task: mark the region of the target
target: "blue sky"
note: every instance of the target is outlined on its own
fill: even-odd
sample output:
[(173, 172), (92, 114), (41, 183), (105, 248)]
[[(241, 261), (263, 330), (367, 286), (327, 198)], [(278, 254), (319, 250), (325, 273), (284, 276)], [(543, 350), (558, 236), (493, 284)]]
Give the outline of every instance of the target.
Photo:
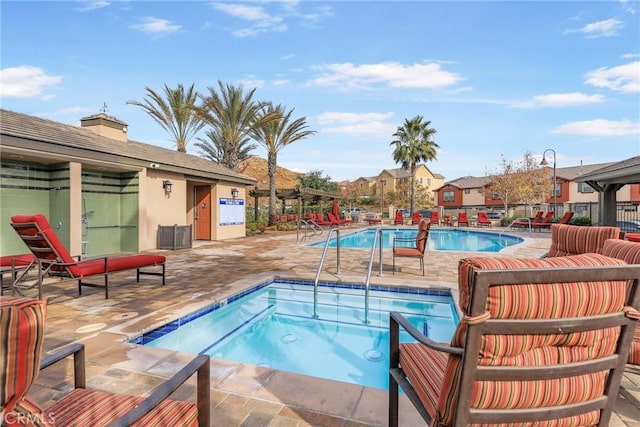
[[(80, 117), (97, 113), (106, 102), (107, 113), (129, 123), (129, 139), (175, 149), (168, 135), (138, 107), (125, 102), (144, 99), (145, 86), (161, 91), (164, 85), (192, 84), (203, 93), (221, 81), (256, 89), (255, 98), (295, 108), (294, 117), (305, 116), (316, 135), (282, 149), (277, 159), (280, 166), (301, 172), (319, 170), (336, 181), (376, 175), (382, 170), (398, 167), (392, 160), (393, 133), (405, 120), (421, 114), (437, 132), (433, 139), (439, 146), (437, 160), (428, 163), (429, 168), (449, 180), (468, 175), (481, 176), (498, 169), (501, 155), (518, 162), (528, 150), (540, 157), (545, 149), (554, 149), (559, 167), (623, 160), (640, 154), (640, 3), (636, 1), (470, 1), (253, 1), (249, 2), (165, 1), (3, 1), (1, 5), (1, 107), (7, 109), (79, 126)], [(187, 150), (198, 155), (192, 139)], [(254, 153), (266, 158), (263, 148)]]

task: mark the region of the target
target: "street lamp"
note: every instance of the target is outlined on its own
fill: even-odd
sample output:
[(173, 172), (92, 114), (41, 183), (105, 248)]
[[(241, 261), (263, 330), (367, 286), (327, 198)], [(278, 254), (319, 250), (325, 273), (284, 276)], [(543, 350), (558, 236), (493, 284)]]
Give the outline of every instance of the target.
[(543, 153), (543, 157), (540, 163), (543, 167), (548, 165), (545, 155), (547, 151), (551, 151), (553, 154), (553, 209), (554, 215), (557, 215), (556, 206), (557, 202), (556, 181), (556, 154), (555, 150), (551, 149), (546, 149)]
[(381, 219), (385, 218), (384, 217), (383, 212), (384, 214), (384, 187), (386, 184), (386, 180), (382, 179), (384, 180), (381, 180)]

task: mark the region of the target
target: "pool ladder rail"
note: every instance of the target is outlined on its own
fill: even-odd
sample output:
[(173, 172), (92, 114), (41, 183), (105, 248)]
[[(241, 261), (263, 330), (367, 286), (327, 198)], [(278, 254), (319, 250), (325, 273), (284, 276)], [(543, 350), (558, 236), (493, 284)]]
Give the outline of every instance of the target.
[(503, 233), (508, 231), (511, 230), (511, 231), (515, 231), (515, 227), (514, 229), (513, 226), (516, 222), (525, 222), (525, 220), (528, 224), (528, 228), (529, 232), (532, 232), (532, 220), (529, 218), (522, 217), (524, 218), (517, 218), (515, 219), (506, 227), (499, 233), (499, 237), (501, 237)]
[[(382, 277), (383, 253), (383, 242), (382, 233), (383, 229), (379, 228), (374, 231), (374, 237), (370, 257), (364, 282), (365, 292), (364, 323), (369, 323), (369, 306), (370, 284), (370, 279), (373, 263), (375, 256), (375, 250), (379, 239), (379, 276)], [(336, 274), (340, 274), (340, 230), (336, 227), (329, 230), (317, 271), (314, 282), (314, 287), (313, 294), (314, 298), (313, 305), (313, 317), (318, 318), (317, 310), (318, 296), (318, 288), (319, 280), (322, 269), (328, 250), (332, 235), (335, 231), (336, 237), (336, 248), (337, 252), (336, 257), (337, 263), (336, 270)]]

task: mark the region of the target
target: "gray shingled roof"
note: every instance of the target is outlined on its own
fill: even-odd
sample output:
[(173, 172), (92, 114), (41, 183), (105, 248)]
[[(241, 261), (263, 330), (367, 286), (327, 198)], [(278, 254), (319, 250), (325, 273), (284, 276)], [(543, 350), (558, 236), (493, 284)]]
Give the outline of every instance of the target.
[[(575, 180), (577, 177), (614, 164), (613, 162), (607, 162), (609, 163), (604, 163), (584, 165), (570, 167), (556, 168), (556, 177), (561, 178), (571, 181)], [(552, 171), (552, 168), (549, 169)]]
[(576, 180), (579, 182), (592, 181), (603, 181), (623, 183), (635, 183), (639, 182), (640, 170), (640, 156), (636, 156), (625, 160), (607, 165), (595, 170), (578, 176)]
[[(90, 130), (7, 110), (0, 109), (0, 136), (9, 136), (25, 140), (50, 144), (51, 153), (56, 153), (62, 148), (72, 148), (87, 151), (89, 156), (91, 152), (106, 155), (118, 156), (116, 162), (135, 164), (140, 161), (170, 166), (177, 168), (182, 172), (188, 175), (230, 180), (248, 184), (255, 184), (256, 180), (246, 175), (238, 173), (201, 157), (159, 147), (153, 145), (130, 140), (126, 142), (119, 141), (99, 135)], [(9, 146), (9, 140), (2, 140), (2, 145)]]
[(491, 181), (491, 177), (482, 177), (466, 176), (445, 183), (444, 186), (451, 185), (463, 189), (479, 188), (488, 185)]

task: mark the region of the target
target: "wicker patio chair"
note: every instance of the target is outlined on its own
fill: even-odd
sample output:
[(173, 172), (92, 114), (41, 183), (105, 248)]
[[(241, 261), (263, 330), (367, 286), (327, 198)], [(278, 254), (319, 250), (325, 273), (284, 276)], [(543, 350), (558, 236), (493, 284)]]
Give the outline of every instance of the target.
[[(459, 266), (460, 307), (464, 315), (449, 345), (436, 343), (425, 336), (398, 312), (390, 314), (390, 352), (389, 427), (398, 427), (398, 386), (400, 386), (427, 423), (437, 426), (512, 423), (524, 425), (607, 425), (615, 403), (638, 316), (640, 265), (626, 265), (623, 261), (597, 254), (540, 259), (496, 258), (473, 257), (461, 260)], [(400, 335), (401, 328), (418, 341), (408, 342), (405, 334)]]

